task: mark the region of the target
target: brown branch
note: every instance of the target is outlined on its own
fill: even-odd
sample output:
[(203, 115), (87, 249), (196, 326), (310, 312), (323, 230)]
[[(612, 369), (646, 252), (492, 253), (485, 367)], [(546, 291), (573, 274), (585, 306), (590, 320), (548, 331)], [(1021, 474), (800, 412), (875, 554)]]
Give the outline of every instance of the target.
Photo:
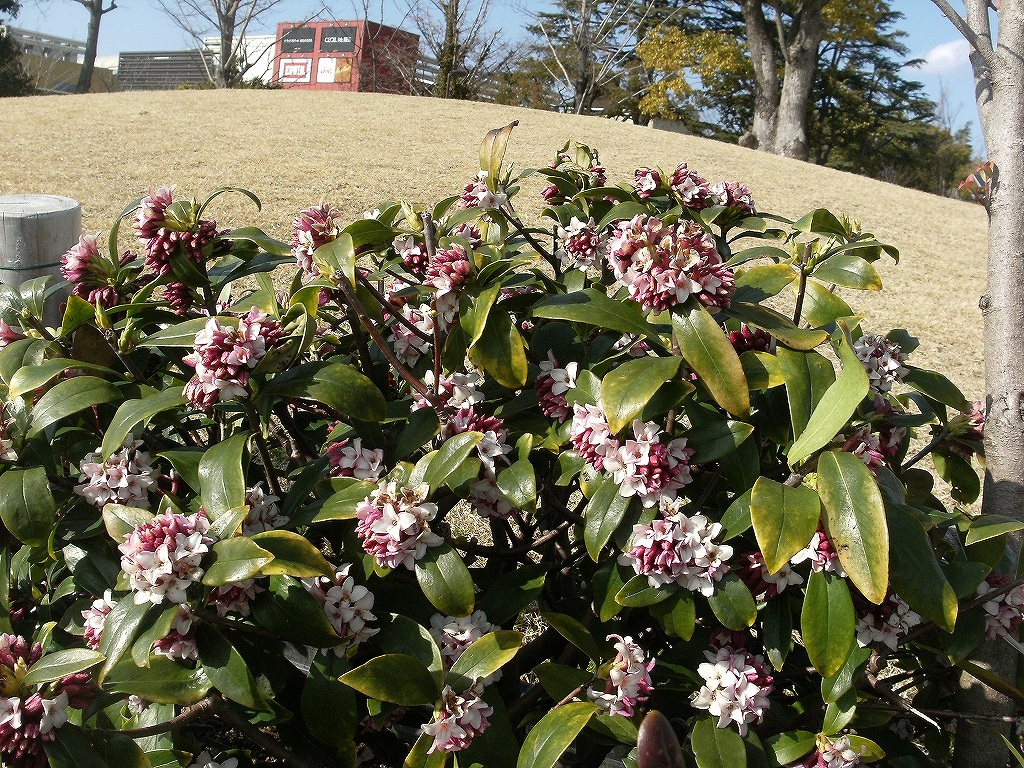
[(180, 729), (192, 721), (204, 717), (214, 715), (220, 695), (212, 695), (184, 710), (179, 714), (163, 722), (138, 728), (121, 730), (115, 729), (83, 728), (85, 735), (108, 738), (121, 735), (136, 739), (159, 735)]
[(265, 733), (238, 712), (221, 697), (215, 710), (218, 718), (239, 731), (251, 741), (269, 754), (281, 760), (293, 768), (320, 768), (320, 764), (312, 763), (284, 747), (282, 743)]
[(812, 244), (808, 242), (805, 246), (803, 254), (799, 265), (800, 269), (796, 303), (794, 313), (793, 323), (799, 326), (800, 322), (806, 289), (807, 275), (806, 267), (810, 258), (812, 250)]
[(904, 472), (912, 467), (926, 456), (945, 440), (950, 434), (946, 428), (943, 428), (934, 438), (913, 457), (900, 467), (900, 473)]
[(361, 271), (357, 271), (357, 282), (385, 307), (389, 308), (389, 313), (394, 319), (405, 327), (412, 333), (421, 339), (428, 342), (432, 342), (432, 337), (423, 331), (405, 317), (400, 307), (398, 307), (374, 287)]
[(932, 0), (933, 2), (982, 58), (987, 66), (991, 69), (995, 63), (991, 40), (983, 39), (954, 8), (948, 0)]

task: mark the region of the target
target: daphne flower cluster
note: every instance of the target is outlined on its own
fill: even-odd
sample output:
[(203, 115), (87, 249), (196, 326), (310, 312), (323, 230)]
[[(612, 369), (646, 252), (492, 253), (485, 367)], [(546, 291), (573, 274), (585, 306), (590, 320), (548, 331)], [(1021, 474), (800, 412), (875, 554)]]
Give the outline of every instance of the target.
[(681, 511), (682, 501), (662, 498), (660, 506), (660, 516), (649, 525), (641, 524), (634, 525), (630, 551), (621, 554), (618, 560), (621, 565), (632, 567), (637, 575), (646, 576), (650, 586), (655, 587), (677, 584), (690, 591), (699, 592), (706, 597), (714, 594), (716, 584), (730, 569), (727, 562), (733, 555), (733, 547), (714, 541), (722, 532), (721, 524), (712, 522), (701, 514), (689, 518)]
[(718, 182), (709, 186), (708, 193), (713, 204), (733, 209), (743, 214), (755, 214), (755, 206), (751, 191), (743, 184), (739, 182)]
[(715, 247), (714, 242), (701, 227), (687, 220), (672, 226), (665, 226), (661, 220), (638, 213), (632, 220), (619, 222), (608, 241), (608, 258), (614, 274), (627, 288), (630, 297), (649, 308), (659, 311), (684, 303), (692, 294), (708, 307), (728, 307), (734, 290), (734, 274), (724, 264)]
[(404, 567), (413, 571), (415, 562), (424, 556), (428, 548), (440, 545), (444, 540), (429, 529), (429, 522), (437, 513), (437, 505), (425, 501), (429, 487), (423, 484), (414, 488), (399, 487), (394, 481), (381, 483), (357, 508), (356, 536), (362, 541), (364, 551), (375, 558), (379, 565), (389, 568)]
[(657, 170), (649, 168), (640, 168), (635, 171), (634, 189), (639, 197), (646, 199), (657, 193), (663, 186), (663, 181), (661, 175)]
[(458, 244), (453, 244), (451, 248), (437, 250), (427, 266), (424, 276), (425, 284), (432, 286), (437, 289), (436, 296), (439, 298), (459, 289), (464, 285), (469, 276), (471, 269), (469, 258), (463, 246)]
[(491, 725), (488, 719), (493, 713), (493, 709), (481, 697), (481, 689), (476, 685), (461, 694), (456, 694), (447, 684), (442, 692), (440, 708), (431, 722), (421, 726), (422, 733), (433, 737), (433, 742), (428, 750), (428, 754), (440, 750), (447, 752), (456, 752), (468, 747), (475, 737), (484, 732)]
[(481, 170), (465, 187), (459, 202), (459, 207), (465, 209), (478, 207), (487, 209), (492, 208), (500, 208), (507, 202), (508, 196), (499, 188), (498, 192), (494, 193), (489, 190), (486, 183), (489, 173), (485, 170)]
[(748, 351), (755, 351), (772, 352), (775, 346), (774, 340), (766, 331), (749, 326), (745, 323), (741, 323), (740, 330), (732, 331), (728, 334), (730, 342), (738, 354)]
[(585, 222), (574, 216), (566, 227), (559, 226), (557, 230), (557, 237), (560, 244), (555, 255), (559, 257), (561, 269), (566, 270), (572, 268), (585, 270), (597, 264), (602, 243), (602, 238), (596, 227), (596, 223), (592, 218)]
[(113, 503), (144, 508), (149, 508), (148, 493), (159, 477), (159, 473), (151, 465), (151, 457), (147, 452), (140, 450), (142, 443), (128, 436), (120, 449), (104, 461), (100, 447), (85, 456), (80, 463), (79, 484), (73, 490), (101, 510), (106, 503)]
[(241, 616), (248, 617), (251, 612), (251, 603), (259, 593), (266, 590), (254, 577), (240, 581), (220, 586), (212, 590), (207, 603), (213, 606), (219, 615), (223, 617), (230, 613), (236, 613)]
[[(986, 618), (986, 636), (990, 639), (999, 639), (1016, 632), (1024, 618), (1024, 585), (1020, 585), (1009, 591), (986, 600), (982, 607)], [(978, 597), (986, 597), (991, 593), (1004, 588), (1009, 582), (1009, 577), (990, 574), (985, 581), (980, 584), (977, 590)]]
[(774, 688), (772, 678), (760, 657), (752, 655), (745, 649), (733, 649), (727, 646), (719, 649), (716, 653), (709, 650), (704, 653), (709, 662), (700, 664), (697, 671), (704, 680), (704, 684), (693, 696), (690, 703), (696, 708), (707, 710), (711, 715), (719, 718), (717, 726), (724, 729), (734, 722), (741, 736), (745, 735), (751, 723), (760, 723), (770, 703), (768, 698)]
[(483, 413), (477, 413), (475, 409), (464, 407), (450, 417), (442, 427), (442, 436), (446, 438), (469, 431), (475, 431), (483, 433), (483, 438), (476, 446), (476, 452), (481, 461), (481, 471), (484, 477), (491, 480), (496, 479), (498, 459), (508, 464), (507, 454), (511, 453), (511, 446), (507, 443), (508, 433), (501, 418)]
[(198, 660), (198, 649), (193, 624), (194, 617), (187, 605), (180, 605), (170, 631), (167, 636), (158, 640), (154, 643), (153, 652), (171, 659), (181, 661), (193, 661)]
[(894, 652), (897, 648), (901, 637), (905, 637), (912, 628), (922, 623), (922, 617), (910, 608), (908, 604), (896, 594), (893, 594), (879, 606), (871, 606), (870, 610), (859, 618), (856, 630), (858, 646), (865, 647), (876, 643), (884, 645)]
[(367, 625), (377, 619), (372, 611), (375, 596), (364, 586), (356, 583), (354, 577), (350, 573), (352, 564), (346, 564), (335, 571), (333, 578), (319, 577), (301, 581), (308, 593), (313, 596), (322, 607), (336, 634), (346, 642), (332, 648), (334, 653), (341, 658), (346, 652), (378, 633), (379, 629)]
[(393, 248), (407, 271), (418, 278), (422, 278), (426, 273), (429, 257), (425, 245), (417, 242), (412, 235), (408, 236), (395, 238), (393, 242)]
[(184, 387), (184, 396), (200, 408), (209, 409), (216, 403), (246, 397), (250, 373), (273, 345), (283, 334), (280, 323), (255, 307), (239, 318), (237, 328), (222, 324), (216, 317), (211, 317), (195, 339), (193, 352), (182, 359), (184, 363), (195, 368), (195, 375)]
[(61, 274), (71, 285), (71, 294), (108, 309), (118, 304), (121, 298), (118, 274), (121, 267), (135, 259), (134, 255), (126, 250), (116, 264), (101, 252), (98, 239), (100, 234), (92, 235), (87, 234), (80, 237), (80, 241), (62, 256)]
[(648, 659), (643, 649), (631, 637), (609, 634), (606, 640), (614, 642), (616, 656), (607, 667), (607, 676), (603, 688), (590, 688), (587, 692), (587, 697), (607, 714), (632, 717), (638, 704), (642, 704), (648, 699), (653, 687), (650, 673), (657, 661), (653, 658)]
[(792, 568), (790, 563), (785, 564), (774, 573), (770, 573), (761, 552), (751, 552), (744, 556), (747, 562), (739, 571), (739, 575), (754, 596), (763, 596), (765, 600), (771, 600), (783, 592), (790, 586), (796, 586), (804, 583), (803, 577)]
[(477, 480), (470, 488), (469, 501), (474, 511), (481, 517), (505, 519), (518, 510), (501, 492), (494, 480), (485, 477)]
[(880, 436), (872, 432), (870, 426), (863, 426), (854, 431), (849, 437), (841, 434), (833, 441), (840, 451), (851, 453), (858, 457), (874, 474), (885, 462), (885, 455), (883, 451)]
[(701, 210), (711, 205), (709, 184), (703, 177), (688, 167), (685, 162), (678, 165), (669, 180), (669, 187), (685, 207), (695, 210)]
[(604, 470), (612, 474), (622, 497), (639, 496), (646, 507), (654, 506), (662, 498), (674, 498), (677, 491), (692, 481), (688, 462), (696, 451), (687, 447), (686, 438), (678, 438), (665, 443), (660, 442), (660, 429), (652, 422), (645, 423), (637, 419), (633, 423), (634, 438), (625, 440), (615, 449), (609, 448), (604, 457)]
[(558, 366), (553, 351), (549, 350), (546, 360), (542, 360), (539, 364), (540, 372), (535, 382), (535, 387), (537, 394), (540, 408), (548, 418), (556, 419), (560, 422), (566, 421), (571, 411), (566, 398), (566, 393), (576, 386), (576, 378), (578, 374), (578, 363), (574, 361), (566, 364), (564, 368)]
[(970, 411), (959, 414), (948, 422), (946, 428), (949, 433), (949, 438), (942, 443), (942, 449), (952, 452), (969, 461), (976, 451), (984, 455), (983, 444), (986, 415), (984, 405), (981, 401), (975, 401), (971, 406)]
[(794, 566), (806, 561), (810, 561), (812, 571), (832, 573), (841, 578), (846, 578), (846, 573), (839, 561), (837, 552), (819, 525), (819, 529), (813, 536), (807, 547), (801, 550), (791, 558), (790, 563)]
[(618, 450), (619, 443), (611, 433), (607, 419), (602, 409), (595, 405), (575, 403), (573, 407), (573, 420), (570, 427), (570, 440), (575, 451), (590, 465), (599, 471), (604, 470), (604, 462), (607, 454)]
[(903, 366), (906, 358), (902, 353), (899, 345), (881, 336), (871, 333), (864, 333), (853, 345), (853, 349), (867, 372), (871, 389), (875, 393), (889, 392), (894, 384), (902, 381), (909, 370)]
[(93, 601), (90, 607), (81, 612), (84, 625), (84, 634), (83, 639), (87, 647), (94, 650), (98, 649), (101, 642), (103, 629), (107, 615), (111, 612), (116, 604), (113, 600), (112, 592), (108, 589), (104, 592), (103, 596)]
[(128, 577), (131, 587), (135, 592), (134, 598), (136, 605), (148, 602), (159, 604), (166, 600), (172, 603), (185, 603), (187, 587), (201, 579), (204, 572), (200, 565), (201, 557), (208, 552), (213, 539), (206, 535), (209, 529), (208, 521), (202, 512), (187, 516), (168, 511), (135, 528), (118, 547), (122, 554), (121, 567)]
[[(142, 201), (134, 222), (136, 232), (145, 249), (145, 265), (160, 278), (171, 274), (171, 257), (176, 253), (180, 253), (205, 272), (205, 258), (203, 251), (218, 235), (215, 222), (204, 220), (193, 223), (175, 220), (168, 218), (168, 210), (173, 202), (174, 187), (161, 187), (154, 193), (151, 188)], [(179, 312), (186, 310), (192, 302), (188, 284), (171, 279), (165, 287), (165, 298)]]
[[(486, 634), (501, 628), (490, 623), (481, 609), (466, 617), (445, 616), (439, 613), (432, 616), (430, 620), (430, 632), (441, 651), (445, 669), (450, 669), (467, 648)], [(501, 679), (501, 669), (493, 674), (478, 681), (482, 687)]]
[(21, 682), (27, 669), (42, 657), (42, 649), (39, 643), (30, 645), (24, 638), (10, 634), (0, 634), (0, 751), (0, 763), (11, 768), (45, 768), (48, 764), (43, 744), (55, 741), (57, 730), (68, 722), (68, 708), (84, 709), (88, 706), (95, 692), (86, 672), (66, 676), (46, 686), (45, 691), (33, 690), (22, 686)]
[(380, 449), (363, 448), (361, 438), (356, 438), (350, 442), (346, 439), (330, 445), (327, 449), (331, 477), (350, 477), (360, 480), (378, 481), (381, 473), (384, 468), (384, 452)]
[(246, 489), (245, 503), (250, 508), (242, 525), (242, 533), (247, 536), (281, 528), (289, 522), (290, 518), (281, 514), (279, 505), (280, 497), (265, 492), (262, 487), (262, 483), (258, 483), (254, 486)]
[(189, 768), (238, 768), (239, 762), (238, 758), (234, 757), (219, 761), (214, 760), (209, 752), (204, 749), (195, 759)]
[[(423, 355), (430, 355), (432, 348), (432, 342), (425, 339), (411, 330), (403, 323), (395, 321), (390, 325), (391, 333), (388, 340), (393, 346), (395, 354), (407, 365), (414, 366)], [(403, 318), (420, 331), (429, 339), (433, 338), (435, 322), (435, 313), (427, 303), (414, 307), (407, 303), (401, 310)]]
[(864, 752), (864, 746), (859, 752), (852, 749), (849, 737), (844, 735), (836, 740), (820, 739), (817, 749), (805, 760), (799, 763), (800, 768), (854, 768), (862, 763), (860, 759)]
[(293, 220), (293, 234), (291, 242), (292, 253), (300, 269), (312, 278), (318, 277), (320, 273), (313, 259), (314, 250), (327, 243), (336, 240), (341, 232), (341, 212), (326, 204), (322, 204), (302, 210)]
[[(427, 389), (439, 402), (442, 417), (448, 418), (461, 410), (471, 408), (483, 402), (485, 397), (478, 387), (483, 384), (484, 378), (476, 373), (454, 373), (441, 379), (440, 384), (435, 386), (433, 371), (427, 370), (422, 378), (423, 382)], [(433, 408), (435, 404), (416, 391), (413, 395), (412, 409)]]

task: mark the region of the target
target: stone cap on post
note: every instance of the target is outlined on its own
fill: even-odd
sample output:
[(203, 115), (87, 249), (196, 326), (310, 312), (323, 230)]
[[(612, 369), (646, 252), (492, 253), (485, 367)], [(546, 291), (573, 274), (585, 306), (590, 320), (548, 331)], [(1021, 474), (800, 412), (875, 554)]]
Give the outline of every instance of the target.
[[(61, 196), (41, 194), (0, 195), (0, 282), (15, 288), (26, 280), (49, 275), (60, 281), (61, 256), (78, 242), (81, 232), (81, 205), (75, 200)], [(47, 326), (59, 326), (61, 319), (61, 304), (67, 295), (67, 290), (47, 300), (44, 322)]]

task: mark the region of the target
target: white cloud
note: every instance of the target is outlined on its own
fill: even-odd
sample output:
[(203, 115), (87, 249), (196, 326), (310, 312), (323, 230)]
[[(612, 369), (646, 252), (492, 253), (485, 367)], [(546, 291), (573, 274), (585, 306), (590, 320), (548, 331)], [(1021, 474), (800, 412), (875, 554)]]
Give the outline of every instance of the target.
[(948, 42), (942, 43), (934, 47), (923, 56), (923, 63), (915, 70), (923, 74), (936, 75), (950, 75), (970, 67), (969, 57), (970, 45), (966, 40), (960, 38)]

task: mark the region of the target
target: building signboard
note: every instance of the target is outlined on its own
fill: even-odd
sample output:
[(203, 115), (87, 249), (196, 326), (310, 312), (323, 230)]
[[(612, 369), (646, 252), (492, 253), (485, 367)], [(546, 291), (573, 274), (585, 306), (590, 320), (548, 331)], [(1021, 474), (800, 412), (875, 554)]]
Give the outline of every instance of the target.
[(355, 41), (356, 31), (355, 27), (320, 27), (320, 53), (327, 53), (352, 52), (355, 50)]
[(314, 51), (315, 29), (308, 27), (296, 27), (286, 31), (282, 37), (281, 44), (281, 49), (282, 53), (311, 53)]
[(278, 81), (282, 83), (310, 83), (313, 63), (312, 59), (282, 59), (280, 62), (279, 76)]

